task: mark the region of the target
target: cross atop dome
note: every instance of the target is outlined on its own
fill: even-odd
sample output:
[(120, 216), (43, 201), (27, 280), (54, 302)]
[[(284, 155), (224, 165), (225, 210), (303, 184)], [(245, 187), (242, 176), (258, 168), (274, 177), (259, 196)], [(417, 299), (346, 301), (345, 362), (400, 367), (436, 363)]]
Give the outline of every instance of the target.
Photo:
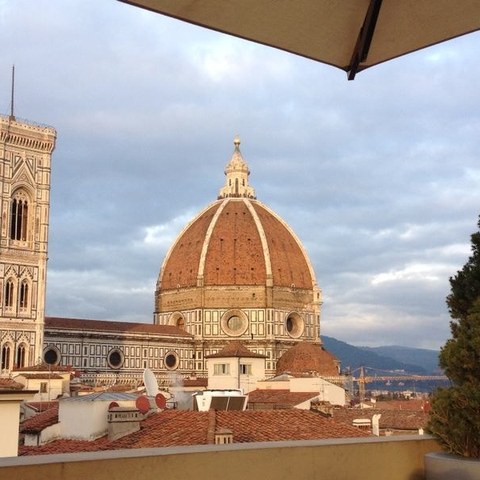
[(225, 169), (226, 178), (224, 187), (220, 191), (218, 198), (239, 197), (256, 198), (254, 189), (248, 184), (248, 177), (250, 173), (247, 163), (244, 160), (240, 151), (240, 139), (237, 134), (234, 139), (234, 151), (230, 160)]

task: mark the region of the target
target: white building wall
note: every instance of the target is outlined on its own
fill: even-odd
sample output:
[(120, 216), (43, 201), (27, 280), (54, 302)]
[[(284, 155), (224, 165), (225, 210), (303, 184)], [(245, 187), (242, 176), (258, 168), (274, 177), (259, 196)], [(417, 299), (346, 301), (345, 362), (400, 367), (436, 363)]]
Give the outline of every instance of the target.
[[(24, 386), (26, 390), (36, 390), (37, 392), (33, 397), (32, 401), (39, 402), (55, 400), (64, 393), (63, 387), (64, 379), (29, 379), (22, 375), (17, 375), (13, 379)], [(42, 384), (46, 384), (46, 391), (42, 391)]]
[(110, 401), (83, 402), (79, 401), (70, 401), (70, 399), (66, 399), (59, 402), (59, 419), (62, 438), (92, 440), (105, 434), (107, 427), (107, 415)]
[(0, 422), (2, 434), (0, 436), (0, 457), (17, 456), (18, 452), (19, 426), (19, 420), (20, 410), (19, 408), (20, 402), (7, 402), (1, 401), (0, 406)]
[[(245, 394), (257, 388), (257, 382), (265, 377), (265, 360), (262, 358), (222, 357), (210, 358), (206, 360), (208, 375), (208, 389), (241, 389)], [(224, 365), (228, 366), (228, 373), (219, 373), (219, 368), (214, 365)], [(242, 373), (242, 366), (250, 366), (246, 369), (251, 371), (248, 373)]]
[(26, 434), (24, 438), (24, 446), (36, 446), (45, 444), (56, 439), (61, 438), (61, 431), (60, 424), (58, 423), (45, 428), (38, 434)]
[(310, 377), (306, 378), (290, 378), (290, 392), (319, 392), (319, 401), (327, 401), (334, 405), (345, 405), (345, 389), (334, 384), (320, 377)]
[[(108, 427), (108, 408), (113, 399), (87, 399), (80, 397), (73, 397), (59, 400), (59, 413), (60, 433), (62, 438), (78, 439), (85, 440), (92, 440), (104, 435), (107, 431)], [(135, 400), (121, 400), (115, 399), (116, 403), (120, 406), (125, 407), (135, 407)]]
[(17, 391), (2, 391), (0, 395), (0, 457), (9, 457), (18, 455), (19, 430), (20, 410), (20, 403), (31, 399), (33, 392)]

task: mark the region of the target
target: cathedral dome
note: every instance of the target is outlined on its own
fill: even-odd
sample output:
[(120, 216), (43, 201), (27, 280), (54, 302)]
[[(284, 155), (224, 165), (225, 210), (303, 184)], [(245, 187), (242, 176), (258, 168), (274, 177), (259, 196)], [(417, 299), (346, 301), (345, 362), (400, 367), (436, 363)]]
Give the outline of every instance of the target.
[(196, 353), (183, 363), (205, 370), (204, 357), (217, 353), (232, 339), (240, 340), (256, 354), (266, 355), (266, 374), (273, 374), (277, 358), (298, 341), (320, 342), (320, 314), (321, 296), (310, 260), (300, 241), (284, 220), (256, 198), (254, 189), (249, 183), (250, 171), (240, 151), (240, 140), (235, 138), (233, 155), (225, 168), (225, 182), (217, 198), (183, 229), (165, 257), (158, 279), (155, 300), (154, 323), (166, 325), (176, 325), (194, 336)]
[(327, 351), (320, 345), (308, 342), (302, 342), (289, 349), (278, 359), (276, 369), (276, 374), (280, 375), (287, 372), (294, 375), (308, 374), (313, 373), (324, 376), (338, 376), (340, 363), (334, 355)]
[(240, 286), (269, 286), (311, 290), (317, 287), (312, 267), (304, 248), (289, 226), (277, 215), (265, 205), (256, 200), (253, 188), (248, 183), (249, 169), (240, 152), (240, 142), (237, 137), (234, 143), (235, 147), (233, 155), (225, 170), (226, 181), (217, 200), (200, 213), (181, 233), (168, 253), (159, 276), (159, 287), (164, 291), (196, 287)]

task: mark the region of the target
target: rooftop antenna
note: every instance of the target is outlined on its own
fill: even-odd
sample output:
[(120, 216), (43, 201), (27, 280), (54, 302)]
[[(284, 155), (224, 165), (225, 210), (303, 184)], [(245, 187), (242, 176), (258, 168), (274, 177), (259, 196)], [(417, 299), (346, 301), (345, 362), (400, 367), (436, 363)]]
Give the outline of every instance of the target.
[(15, 83), (15, 67), (16, 66), (12, 65), (12, 71), (11, 90), (11, 106), (10, 115), (9, 119), (12, 121), (15, 121), (14, 110), (14, 103)]

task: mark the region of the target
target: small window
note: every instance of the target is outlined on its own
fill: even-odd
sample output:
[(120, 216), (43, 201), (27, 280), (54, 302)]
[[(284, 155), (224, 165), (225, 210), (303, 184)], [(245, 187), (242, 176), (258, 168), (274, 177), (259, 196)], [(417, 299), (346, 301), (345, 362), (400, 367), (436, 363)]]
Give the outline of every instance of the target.
[(230, 371), (230, 365), (228, 364), (214, 364), (214, 375), (229, 375)]
[(40, 393), (47, 393), (48, 383), (46, 382), (41, 382), (40, 385)]
[(250, 364), (240, 364), (240, 374), (243, 375), (251, 375), (252, 373), (252, 365)]

